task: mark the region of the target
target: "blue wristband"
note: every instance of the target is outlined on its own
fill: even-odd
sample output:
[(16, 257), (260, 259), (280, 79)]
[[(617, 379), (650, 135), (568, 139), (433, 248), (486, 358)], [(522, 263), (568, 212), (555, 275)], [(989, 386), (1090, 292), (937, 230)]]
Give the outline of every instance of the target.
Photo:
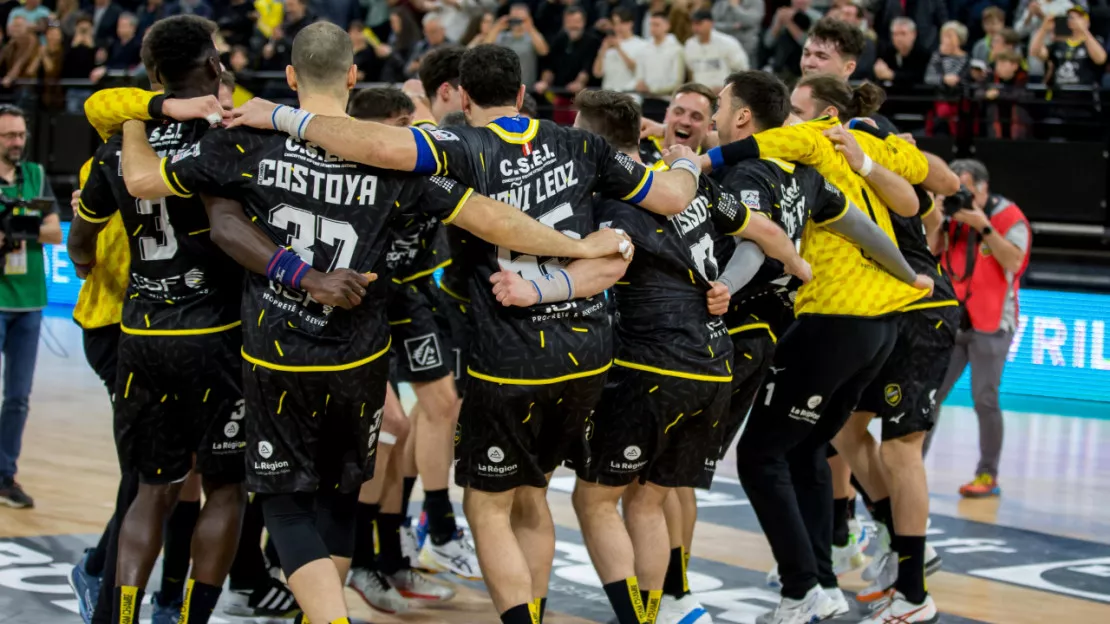
[(304, 276), (310, 268), (308, 264), (302, 261), (298, 255), (283, 248), (279, 248), (273, 255), (267, 265), (266, 274), (269, 279), (290, 287), (299, 289)]
[(710, 149), (706, 152), (710, 159), (713, 169), (717, 169), (725, 165), (721, 150), (718, 146)]

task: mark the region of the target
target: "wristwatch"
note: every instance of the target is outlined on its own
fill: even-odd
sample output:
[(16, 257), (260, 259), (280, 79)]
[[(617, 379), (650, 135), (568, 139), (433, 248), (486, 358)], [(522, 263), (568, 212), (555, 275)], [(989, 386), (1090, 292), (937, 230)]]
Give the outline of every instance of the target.
[(988, 236), (993, 233), (993, 229), (989, 224), (979, 232), (981, 237), (984, 238)]

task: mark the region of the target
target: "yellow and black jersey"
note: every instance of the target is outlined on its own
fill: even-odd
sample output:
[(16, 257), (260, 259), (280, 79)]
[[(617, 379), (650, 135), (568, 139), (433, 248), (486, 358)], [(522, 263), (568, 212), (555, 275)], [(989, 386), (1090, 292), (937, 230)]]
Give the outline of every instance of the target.
[[(126, 233), (121, 216), (117, 213), (110, 218), (98, 237), (96, 253), (96, 262), (82, 286), (73, 313), (74, 321), (84, 329), (92, 329), (120, 323), (129, 280), (130, 254)], [(94, 161), (90, 159), (82, 167), (79, 177), (80, 188), (84, 187)]]
[[(799, 289), (795, 304), (796, 314), (816, 314), (872, 317), (896, 312), (928, 294), (895, 278), (866, 256), (857, 244), (816, 223), (810, 221), (803, 230), (801, 253), (813, 269), (813, 280)], [(840, 123), (837, 119), (823, 118), (806, 123), (763, 131), (754, 136), (761, 157), (771, 157), (811, 165), (872, 219), (896, 243), (889, 210), (865, 180), (853, 171), (844, 157), (821, 132)], [(883, 141), (866, 134), (855, 134), (862, 148), (873, 160), (914, 184), (922, 182), (928, 171), (928, 162), (917, 148), (894, 135)]]

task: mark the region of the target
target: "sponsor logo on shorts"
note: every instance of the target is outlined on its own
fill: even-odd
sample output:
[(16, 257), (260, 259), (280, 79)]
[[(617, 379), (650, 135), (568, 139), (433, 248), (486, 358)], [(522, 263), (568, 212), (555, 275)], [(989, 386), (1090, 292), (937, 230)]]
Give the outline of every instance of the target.
[(625, 462), (609, 461), (609, 471), (616, 473), (633, 473), (638, 472), (646, 466), (648, 462), (645, 460), (641, 461)]
[(254, 462), (253, 467), (256, 473), (273, 475), (288, 472), (290, 465), (288, 461), (269, 462), (264, 461), (262, 462)]
[(243, 450), (247, 446), (246, 442), (240, 441), (224, 441), (222, 442), (213, 443), (211, 450), (217, 454), (225, 454), (228, 452), (235, 452)]
[(888, 405), (892, 406), (896, 406), (900, 404), (903, 397), (902, 390), (899, 384), (893, 383), (887, 385), (884, 389), (884, 398)]
[(404, 345), (408, 358), (410, 370), (415, 372), (432, 369), (443, 365), (443, 360), (438, 340), (437, 334), (431, 333), (422, 336), (406, 339)]
[(816, 423), (819, 418), (819, 414), (811, 410), (796, 407), (792, 407), (788, 415), (793, 419), (798, 420), (812, 424)]
[(225, 425), (224, 432), (225, 436), (229, 438), (235, 437), (239, 432), (240, 428), (238, 423), (234, 421), (229, 422)]
[(461, 440), (462, 436), (462, 430), (461, 423), (457, 423), (454, 435), (454, 446), (458, 446)]
[(492, 463), (499, 464), (505, 460), (505, 453), (501, 448), (496, 446), (491, 446), (487, 452), (487, 456)]
[(368, 441), (368, 458), (373, 457), (376, 451), (376, 445), (378, 441), (378, 431), (372, 431), (369, 436)]
[(785, 367), (777, 368), (773, 366), (770, 366), (769, 369), (772, 373), (773, 374), (777, 374), (785, 370)]
[(269, 459), (273, 453), (273, 448), (271, 444), (267, 441), (260, 441), (258, 444), (258, 452), (261, 457), (265, 459)]
[(807, 407), (812, 410), (820, 406), (823, 400), (822, 396), (818, 395), (812, 395), (807, 401)]
[(584, 437), (586, 441), (590, 441), (592, 439), (594, 432), (594, 424), (592, 420), (587, 419), (584, 426)]
[(936, 406), (936, 399), (937, 389), (934, 388), (930, 390), (928, 394), (929, 404), (928, 408), (923, 408), (923, 413), (929, 414)]
[(509, 476), (516, 473), (519, 469), (519, 464), (513, 464), (505, 466), (479, 463), (478, 464), (478, 473), (484, 476), (497, 477)]
[(705, 469), (711, 471), (715, 471), (717, 464), (717, 460), (711, 457), (705, 458), (704, 467)]
[(901, 412), (895, 416), (889, 417), (889, 421), (894, 424), (900, 424), (901, 419), (905, 416), (905, 412)]
[(642, 450), (637, 445), (632, 445), (625, 448), (623, 452), (623, 456), (630, 461), (635, 461), (639, 459), (642, 455)]

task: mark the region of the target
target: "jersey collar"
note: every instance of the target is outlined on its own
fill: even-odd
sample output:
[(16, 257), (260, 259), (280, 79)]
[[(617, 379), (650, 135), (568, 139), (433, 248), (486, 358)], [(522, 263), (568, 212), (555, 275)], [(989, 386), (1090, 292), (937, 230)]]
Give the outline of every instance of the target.
[(516, 144), (524, 144), (533, 141), (539, 129), (539, 121), (519, 116), (501, 117), (491, 122), (486, 126), (505, 142)]

